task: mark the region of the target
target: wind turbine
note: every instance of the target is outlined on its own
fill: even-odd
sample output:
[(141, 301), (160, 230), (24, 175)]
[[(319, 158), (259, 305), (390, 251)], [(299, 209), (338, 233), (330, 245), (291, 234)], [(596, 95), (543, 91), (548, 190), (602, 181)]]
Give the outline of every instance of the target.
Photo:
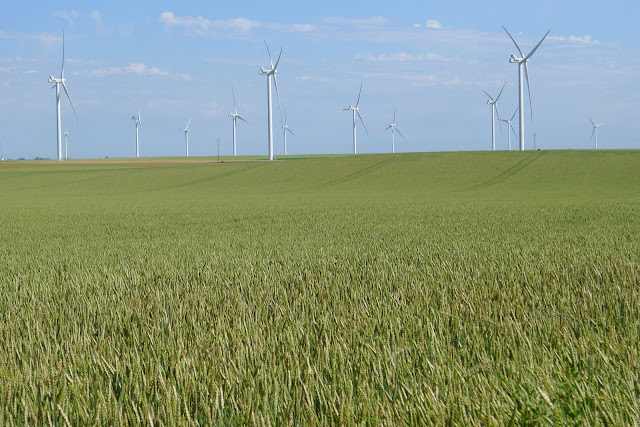
[(519, 130), (520, 150), (524, 151), (524, 113), (523, 100), (524, 96), (523, 87), (523, 67), (526, 78), (530, 104), (531, 118), (533, 119), (531, 95), (528, 68), (527, 63), (541, 44), (549, 34), (550, 29), (529, 54), (525, 56), (518, 45), (515, 40), (504, 26), (503, 27), (515, 45), (521, 57), (516, 57), (515, 55), (511, 55), (509, 62), (518, 64), (519, 86)]
[(57, 123), (57, 157), (58, 161), (62, 161), (61, 132), (61, 121), (60, 98), (60, 86), (61, 84), (68, 98), (72, 108), (77, 121), (77, 115), (69, 94), (65, 83), (64, 72), (64, 30), (63, 33), (63, 43), (62, 64), (60, 78), (54, 78), (53, 76), (49, 76), (48, 82), (56, 84), (52, 88), (56, 88), (56, 101)]
[(68, 138), (69, 133), (68, 130), (65, 130), (64, 134), (65, 140), (65, 160), (68, 160), (68, 142), (69, 136)]
[(344, 108), (343, 110), (348, 111), (353, 111), (353, 144), (354, 154), (357, 154), (356, 133), (356, 112), (360, 119), (365, 130), (368, 135), (368, 131), (360, 114), (358, 107), (362, 89), (362, 80), (361, 83), (358, 99), (355, 107), (350, 105), (348, 108)]
[(490, 98), (487, 100), (487, 104), (492, 106), (492, 151), (495, 151), (495, 116), (497, 115), (499, 121), (500, 119), (498, 110), (497, 103), (504, 89), (506, 82), (505, 82), (498, 96), (495, 100), (485, 91), (482, 91)]
[(392, 135), (392, 153), (395, 153), (395, 151), (394, 132), (397, 131), (402, 137), (404, 140), (404, 137), (397, 127), (395, 123), (396, 115), (396, 108), (394, 108), (394, 114), (393, 121), (385, 130), (385, 131), (391, 129)]
[(515, 115), (519, 109), (519, 106), (514, 112), (510, 120), (503, 119), (499, 119), (499, 121), (508, 123), (507, 124), (508, 128), (507, 133), (508, 131), (508, 150), (511, 151), (511, 140), (510, 136), (511, 134), (510, 130), (511, 131), (513, 132), (514, 136), (518, 136), (515, 131), (514, 126), (513, 128), (512, 122), (515, 116)]
[(265, 45), (267, 49), (271, 66), (270, 70), (265, 69), (264, 67), (260, 67), (259, 74), (267, 76), (267, 86), (268, 108), (268, 146), (269, 160), (273, 160), (273, 138), (272, 115), (272, 106), (271, 83), (271, 75), (273, 78), (278, 99), (278, 105), (280, 105), (276, 74), (277, 72), (277, 67), (279, 63), (282, 52), (282, 47), (280, 53), (275, 65), (273, 64), (268, 46), (265, 40)]
[(593, 126), (593, 130), (592, 132), (591, 139), (593, 139), (595, 133), (595, 149), (598, 149), (598, 127), (604, 124), (605, 123), (595, 124), (589, 115), (589, 117), (590, 121)]
[(284, 154), (286, 157), (287, 153), (287, 145), (286, 140), (287, 136), (287, 132), (289, 132), (293, 135), (295, 135), (289, 128), (287, 124), (287, 120), (286, 109), (285, 110), (285, 124), (281, 127), (283, 128), (284, 144)]
[(188, 135), (189, 129), (188, 129), (191, 119), (192, 118), (190, 118), (185, 128), (184, 129), (178, 128), (179, 130), (183, 131), (185, 135), (186, 151), (186, 157), (190, 156), (189, 155), (188, 142)]
[(137, 116), (132, 116), (132, 118), (135, 122), (136, 128), (136, 158), (139, 158), (139, 126), (141, 126), (141, 119), (140, 108)]
[(232, 87), (232, 92), (234, 103), (234, 112), (230, 112), (228, 116), (233, 118), (233, 155), (236, 156), (236, 119), (240, 119), (246, 123), (248, 123), (245, 119), (240, 116), (237, 112), (236, 102), (235, 95), (233, 88)]

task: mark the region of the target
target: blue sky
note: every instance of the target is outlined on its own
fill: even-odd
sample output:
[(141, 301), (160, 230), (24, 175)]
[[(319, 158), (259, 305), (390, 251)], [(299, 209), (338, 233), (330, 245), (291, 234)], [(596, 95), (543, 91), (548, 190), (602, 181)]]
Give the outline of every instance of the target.
[[(396, 151), (488, 150), (491, 146), (491, 111), (482, 90), (496, 95), (503, 83), (508, 83), (498, 105), (503, 116), (511, 116), (517, 105), (517, 66), (507, 62), (516, 49), (501, 27), (506, 26), (527, 53), (550, 28), (550, 35), (530, 61), (534, 124), (526, 107), (526, 149), (532, 148), (535, 129), (539, 148), (592, 148), (591, 127), (587, 115), (606, 124), (599, 129), (599, 148), (640, 148), (640, 34), (636, 20), (640, 10), (638, 1), (491, 2), (491, 6), (476, 1), (316, 2), (190, 2), (186, 4), (158, 1), (95, 3), (26, 1), (3, 4), (0, 25), (0, 154), (8, 158), (56, 157), (55, 95), (47, 81), (49, 75), (59, 76), (63, 27), (66, 33), (65, 78), (78, 115), (77, 122), (66, 99), (62, 103), (63, 128), (70, 130), (70, 158), (125, 157), (135, 156), (135, 126), (131, 118), (140, 106), (144, 123), (140, 138), (140, 156), (178, 156), (184, 154), (184, 135), (178, 130), (191, 118), (190, 155), (213, 155), (220, 137), (222, 154), (232, 154), (231, 119), (226, 115), (233, 109), (232, 86), (235, 90), (239, 112), (249, 123), (238, 124), (238, 154), (267, 155), (266, 79), (258, 74), (259, 66), (269, 66), (263, 40), (267, 41), (274, 55), (284, 46), (278, 77), (282, 108), (287, 110), (288, 124), (295, 134), (287, 139), (289, 154), (320, 153), (348, 153), (352, 151), (351, 112), (341, 110), (356, 101), (360, 80), (364, 80), (360, 109), (370, 134), (358, 129), (358, 152), (385, 152), (391, 149), (391, 135), (385, 131), (397, 106), (397, 125), (407, 139), (396, 139)], [(275, 106), (275, 155), (283, 152), (280, 120)], [(497, 150), (507, 148), (506, 128), (496, 139)]]

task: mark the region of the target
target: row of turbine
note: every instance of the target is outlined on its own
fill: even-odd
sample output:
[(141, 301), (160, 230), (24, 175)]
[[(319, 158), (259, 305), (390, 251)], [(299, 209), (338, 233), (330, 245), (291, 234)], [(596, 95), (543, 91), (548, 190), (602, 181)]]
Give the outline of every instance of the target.
[[(271, 78), (273, 80), (278, 100), (278, 107), (282, 118), (276, 72), (282, 53), (282, 48), (275, 64), (273, 63), (269, 48), (265, 40), (265, 45), (268, 53), (271, 69), (260, 67), (259, 74), (267, 76), (268, 126), (268, 150), (269, 160), (274, 160), (273, 149), (272, 101)], [(61, 115), (60, 106), (60, 84), (64, 89), (77, 121), (77, 115), (65, 83), (64, 72), (65, 46), (63, 30), (63, 43), (62, 62), (60, 78), (49, 77), (49, 83), (55, 83), (56, 95), (57, 130), (57, 160), (62, 161)], [(356, 113), (368, 135), (366, 126), (359, 111), (359, 104), (362, 91), (362, 80), (356, 106), (351, 105), (343, 110), (353, 112), (353, 152), (357, 155)], [(232, 92), (234, 103), (234, 111), (228, 114), (233, 120), (233, 155), (236, 156), (236, 131), (237, 119), (249, 123), (237, 113), (235, 93), (232, 87)], [(137, 114), (130, 117), (135, 121), (136, 133), (136, 158), (139, 158), (139, 130), (142, 122), (140, 108)], [(395, 153), (395, 134), (396, 130), (404, 139), (404, 136), (397, 127), (395, 122), (396, 116), (395, 108), (393, 121), (385, 130), (391, 130), (392, 142), (392, 153)], [(294, 134), (292, 130), (288, 127), (285, 109), (285, 122), (282, 126), (284, 141), (284, 154), (287, 155), (287, 132)], [(178, 128), (185, 133), (186, 156), (189, 156), (188, 134), (191, 118), (184, 129)], [(69, 136), (68, 130), (65, 130), (65, 149), (64, 160), (68, 159), (67, 147)]]

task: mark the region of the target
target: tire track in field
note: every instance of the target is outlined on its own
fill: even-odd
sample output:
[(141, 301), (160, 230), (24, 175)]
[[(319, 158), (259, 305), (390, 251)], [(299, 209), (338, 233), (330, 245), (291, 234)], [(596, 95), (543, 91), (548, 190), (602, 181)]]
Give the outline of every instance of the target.
[(486, 181), (468, 189), (476, 189), (485, 188), (491, 186), (503, 181), (519, 172), (534, 161), (544, 154), (540, 152), (538, 153), (533, 153), (512, 166), (493, 178)]
[(152, 191), (166, 190), (187, 187), (201, 183), (202, 183), (228, 177), (255, 169), (266, 165), (266, 163), (262, 163), (256, 162), (255, 164), (251, 164), (245, 168), (237, 169), (215, 175), (202, 178), (185, 182), (178, 184), (166, 186), (155, 188)]
[(401, 154), (401, 155), (390, 157), (382, 161), (369, 166), (362, 169), (358, 171), (337, 179), (328, 182), (324, 184), (319, 185), (318, 187), (328, 186), (333, 185), (341, 184), (355, 179), (368, 174), (376, 170), (386, 166), (402, 157), (406, 157), (406, 154)]

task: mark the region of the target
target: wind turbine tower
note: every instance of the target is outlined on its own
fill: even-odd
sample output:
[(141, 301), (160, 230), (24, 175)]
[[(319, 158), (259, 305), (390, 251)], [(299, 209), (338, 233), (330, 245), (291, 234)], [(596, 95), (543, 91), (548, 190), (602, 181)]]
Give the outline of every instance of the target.
[(186, 151), (186, 157), (189, 157), (188, 135), (189, 129), (188, 129), (191, 119), (191, 118), (190, 118), (185, 128), (183, 129), (179, 128), (179, 130), (183, 131), (185, 135)]
[(136, 158), (139, 158), (139, 128), (141, 125), (141, 119), (140, 108), (137, 116), (132, 116), (132, 118), (135, 122), (136, 128)]
[(395, 123), (396, 115), (396, 110), (394, 107), (394, 114), (393, 121), (385, 130), (385, 131), (391, 129), (392, 139), (392, 153), (395, 153), (395, 149), (394, 132), (398, 132), (402, 137), (404, 140), (404, 137), (400, 131), (397, 127)]
[(48, 83), (54, 83), (55, 86), (51, 87), (56, 89), (56, 102), (57, 124), (57, 157), (58, 161), (62, 161), (62, 148), (61, 121), (60, 98), (60, 86), (61, 84), (68, 98), (72, 108), (77, 121), (77, 115), (65, 83), (64, 72), (64, 58), (65, 54), (64, 43), (64, 30), (63, 32), (63, 41), (62, 64), (60, 78), (54, 78), (53, 76), (49, 76)]
[(595, 148), (597, 151), (598, 147), (598, 127), (599, 127), (605, 123), (595, 124), (589, 115), (589, 118), (593, 127), (592, 136), (591, 134), (591, 138), (592, 140), (595, 134)]
[(512, 54), (508, 62), (518, 64), (519, 88), (519, 132), (520, 150), (524, 151), (524, 113), (523, 100), (524, 96), (523, 87), (523, 70), (526, 77), (529, 96), (531, 117), (533, 121), (531, 94), (528, 67), (528, 62), (538, 48), (549, 34), (550, 29), (529, 54), (525, 56), (518, 45), (515, 40), (504, 26), (503, 27), (515, 45), (521, 57), (517, 57)]
[(512, 116), (510, 120), (503, 119), (499, 119), (499, 121), (506, 122), (508, 127), (508, 150), (511, 151), (511, 139), (510, 137), (512, 131), (514, 135), (514, 136), (518, 136), (515, 131), (514, 126), (513, 128), (512, 122), (518, 110), (518, 108), (517, 107)]
[(245, 122), (245, 123), (249, 123), (237, 113), (235, 94), (232, 87), (232, 93), (234, 101), (234, 112), (229, 112), (229, 117), (232, 117), (233, 121), (233, 156), (236, 156), (236, 120), (239, 119)]
[(287, 124), (287, 120), (286, 109), (285, 110), (285, 124), (281, 127), (283, 128), (284, 144), (284, 154), (286, 157), (287, 153), (287, 132), (289, 132), (293, 135), (295, 135), (290, 129)]
[(263, 67), (260, 68), (259, 75), (267, 75), (267, 87), (268, 109), (268, 148), (269, 160), (273, 160), (273, 137), (272, 114), (272, 102), (271, 79), (273, 77), (279, 104), (279, 95), (276, 75), (277, 71), (277, 67), (279, 63), (282, 52), (282, 47), (280, 53), (275, 65), (273, 64), (268, 46), (265, 40), (265, 45), (267, 49), (270, 61), (271, 69), (268, 70)]
[(356, 127), (356, 113), (360, 120), (368, 135), (368, 131), (360, 114), (359, 109), (359, 103), (361, 95), (362, 87), (362, 80), (361, 83), (358, 99), (355, 107), (350, 105), (348, 108), (344, 108), (343, 110), (348, 111), (352, 111), (353, 115), (353, 148), (354, 154), (357, 154), (357, 150)]
[(495, 151), (495, 116), (497, 115), (499, 121), (500, 119), (497, 103), (504, 89), (506, 82), (505, 82), (498, 96), (495, 100), (485, 91), (482, 91), (490, 98), (487, 100), (487, 104), (492, 106), (492, 151)]

